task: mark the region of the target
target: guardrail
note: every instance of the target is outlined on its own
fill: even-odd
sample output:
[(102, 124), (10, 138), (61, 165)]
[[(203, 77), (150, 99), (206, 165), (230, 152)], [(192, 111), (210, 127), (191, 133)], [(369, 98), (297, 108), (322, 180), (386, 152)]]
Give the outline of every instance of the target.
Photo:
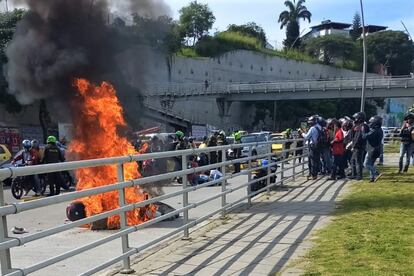
[[(30, 274), (114, 240), (121, 239), (122, 254), (86, 271), (81, 275), (90, 275), (122, 261), (124, 272), (130, 272), (130, 257), (168, 239), (176, 236), (182, 231), (184, 238), (189, 238), (189, 229), (214, 216), (224, 215), (242, 204), (251, 204), (252, 197), (262, 192), (269, 193), (272, 188), (282, 184), (300, 174), (303, 175), (307, 169), (307, 147), (294, 147), (277, 152), (272, 152), (272, 141), (256, 143), (239, 144), (217, 147), (169, 152), (152, 153), (148, 154), (70, 162), (0, 170), (0, 181), (10, 177), (15, 177), (111, 165), (116, 165), (118, 169), (118, 182), (104, 186), (26, 202), (21, 202), (5, 205), (3, 184), (0, 185), (0, 258), (2, 275), (10, 275), (17, 276)], [(20, 237), (9, 237), (7, 225), (8, 216), (51, 205), (109, 192), (119, 191), (119, 208), (38, 232)], [(24, 268), (13, 268), (10, 248), (20, 247), (34, 241), (84, 225), (107, 218), (114, 215), (120, 215), (121, 225), (120, 231), (109, 236), (81, 246)], [(124, 179), (123, 164), (151, 159), (169, 158), (180, 157), (182, 170), (126, 181)], [(182, 177), (182, 190), (148, 199), (137, 203), (127, 204), (125, 200), (125, 188), (137, 186), (143, 186), (158, 181), (171, 179), (175, 177)], [(182, 195), (183, 204), (182, 208), (150, 220), (138, 225), (127, 226), (126, 212), (152, 203)], [(159, 237), (145, 244), (133, 247), (129, 243), (129, 234), (182, 213), (183, 215), (183, 224), (169, 233)], [(188, 175), (220, 167), (223, 177), (195, 186), (190, 186), (186, 179)], [(207, 153), (216, 152), (222, 156), (222, 162), (194, 168), (188, 168), (187, 158), (202, 153)], [(189, 192), (215, 184), (221, 184), (221, 192), (194, 203), (189, 203)], [(189, 220), (189, 210), (221, 197), (221, 207), (192, 221)], [(247, 157), (232, 159), (227, 159), (226, 150), (248, 147), (249, 153)], [(226, 181), (242, 175), (247, 175), (247, 182), (231, 189), (226, 186)], [(243, 188), (247, 189), (246, 195), (231, 203), (227, 203), (227, 195)], [(228, 166), (241, 163), (247, 163), (247, 168), (238, 173), (226, 173)], [(265, 187), (253, 192), (250, 186), (260, 181), (266, 181)], [(259, 178), (253, 178), (252, 172), (259, 169), (267, 171), (266, 175)], [(252, 161), (259, 159), (266, 159), (268, 164), (255, 167)], [(253, 149), (260, 146), (266, 150), (259, 155), (252, 155)], [(283, 140), (276, 143), (294, 142), (303, 140)], [(271, 168), (280, 165), (281, 169), (272, 172)], [(290, 167), (285, 166), (286, 161), (294, 161)], [(272, 183), (271, 179), (278, 175), (279, 179)], [(289, 170), (291, 175), (286, 174)]]
[[(169, 96), (178, 97), (201, 96), (213, 96), (230, 94), (247, 93), (287, 92), (308, 91), (347, 90), (356, 90), (362, 88), (362, 78), (353, 78), (351, 79), (321, 80), (296, 80), (254, 83), (212, 83), (206, 86), (202, 83), (197, 83), (183, 84), (177, 83), (165, 85), (159, 85), (147, 86), (145, 95), (149, 96)], [(395, 78), (385, 77), (372, 77), (367, 79), (367, 89), (373, 89), (411, 88), (414, 87), (414, 78), (404, 76)]]

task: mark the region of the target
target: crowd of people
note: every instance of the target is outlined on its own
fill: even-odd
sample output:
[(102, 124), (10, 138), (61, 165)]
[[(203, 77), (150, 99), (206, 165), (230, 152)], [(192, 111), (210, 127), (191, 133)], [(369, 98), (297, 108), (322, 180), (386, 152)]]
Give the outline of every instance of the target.
[[(22, 143), (23, 150), (18, 153), (12, 160), (12, 165), (20, 164), (25, 166), (29, 166), (41, 164), (47, 164), (63, 162), (65, 161), (64, 154), (58, 144), (57, 138), (54, 136), (49, 136), (47, 139), (47, 143), (43, 150), (37, 140), (23, 140)], [(60, 172), (55, 172), (44, 175), (45, 185), (49, 186), (50, 194), (47, 196), (52, 196), (60, 194), (60, 189), (65, 185), (63, 177)], [(33, 189), (35, 193), (35, 196), (40, 196), (42, 189), (38, 175), (31, 175), (31, 180), (33, 184)]]
[[(346, 117), (339, 119), (332, 118), (326, 120), (320, 116), (315, 115), (308, 118), (308, 123), (309, 129), (299, 129), (299, 134), (305, 139), (306, 143), (309, 147), (309, 178), (316, 180), (319, 174), (326, 175), (330, 175), (329, 179), (333, 180), (347, 178), (351, 179), (362, 180), (364, 166), (369, 172), (370, 181), (374, 182), (380, 175), (376, 165), (377, 159), (382, 159), (384, 146), (384, 133), (382, 129), (382, 117), (377, 115), (370, 118), (367, 122), (365, 112), (357, 112), (352, 118)], [(399, 173), (407, 172), (410, 164), (410, 159), (414, 151), (414, 113), (408, 111), (404, 117), (404, 123), (400, 131), (401, 141), (401, 145), (399, 165)], [(404, 156), (406, 161), (404, 166)]]

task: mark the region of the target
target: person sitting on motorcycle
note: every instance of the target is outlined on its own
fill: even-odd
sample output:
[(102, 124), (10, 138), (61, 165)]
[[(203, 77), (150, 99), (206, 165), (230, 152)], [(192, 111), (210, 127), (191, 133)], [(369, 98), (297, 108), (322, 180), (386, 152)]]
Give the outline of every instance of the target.
[[(49, 136), (47, 139), (47, 146), (45, 147), (43, 161), (44, 164), (47, 164), (63, 162), (65, 161), (62, 153), (60, 149), (56, 144), (57, 140), (55, 136)], [(64, 186), (64, 181), (61, 172), (48, 173), (46, 177), (46, 182), (49, 186), (50, 192), (49, 196), (60, 195), (60, 188)]]
[[(40, 155), (38, 151), (34, 148), (32, 147), (32, 143), (28, 140), (23, 140), (22, 144), (23, 148), (23, 150), (18, 153), (13, 159), (11, 163), (13, 165), (14, 165), (21, 160), (22, 164), (27, 166), (36, 165), (40, 164)], [(35, 196), (39, 196), (40, 192), (40, 181), (37, 175), (27, 176), (33, 179), (31, 179), (31, 180), (33, 184), (33, 189), (35, 193)], [(26, 190), (26, 194), (24, 195), (27, 195), (30, 190)]]

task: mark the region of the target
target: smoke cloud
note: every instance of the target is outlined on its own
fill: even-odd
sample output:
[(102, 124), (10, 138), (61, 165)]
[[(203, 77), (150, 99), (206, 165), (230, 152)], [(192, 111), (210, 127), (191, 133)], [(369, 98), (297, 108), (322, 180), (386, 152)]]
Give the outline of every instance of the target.
[(125, 85), (122, 74), (123, 68), (120, 67), (119, 57), (125, 58), (125, 53), (136, 59), (139, 58), (141, 65), (145, 63), (145, 53), (133, 51), (139, 42), (125, 34), (124, 30), (109, 24), (110, 13), (114, 10), (127, 16), (135, 13), (147, 17), (156, 17), (170, 12), (168, 7), (160, 0), (120, 0), (113, 4), (108, 0), (14, 0), (13, 4), (22, 4), (26, 6), (28, 11), (24, 18), (19, 22), (13, 39), (7, 48), (6, 53), (9, 61), (6, 67), (6, 77), (9, 84), (9, 93), (14, 94), (21, 104), (30, 104), (39, 99), (53, 100), (63, 106), (72, 101), (74, 96), (72, 82), (74, 77), (83, 77), (95, 81), (109, 80), (116, 84)]

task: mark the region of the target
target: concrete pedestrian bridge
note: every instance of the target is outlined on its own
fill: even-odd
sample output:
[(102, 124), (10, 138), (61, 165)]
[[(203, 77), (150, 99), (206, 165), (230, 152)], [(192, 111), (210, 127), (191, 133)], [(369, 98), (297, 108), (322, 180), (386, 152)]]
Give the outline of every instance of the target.
[[(210, 97), (219, 99), (230, 102), (235, 101), (251, 101), (317, 99), (359, 98), (361, 96), (362, 82), (362, 78), (352, 78), (350, 79), (310, 80), (297, 80), (251, 83), (180, 83), (149, 85), (146, 89), (145, 93), (146, 97), (174, 98), (175, 100), (192, 98), (197, 97)], [(407, 76), (399, 76), (397, 77), (368, 77), (367, 82), (366, 98), (385, 98), (414, 97), (414, 78)]]

